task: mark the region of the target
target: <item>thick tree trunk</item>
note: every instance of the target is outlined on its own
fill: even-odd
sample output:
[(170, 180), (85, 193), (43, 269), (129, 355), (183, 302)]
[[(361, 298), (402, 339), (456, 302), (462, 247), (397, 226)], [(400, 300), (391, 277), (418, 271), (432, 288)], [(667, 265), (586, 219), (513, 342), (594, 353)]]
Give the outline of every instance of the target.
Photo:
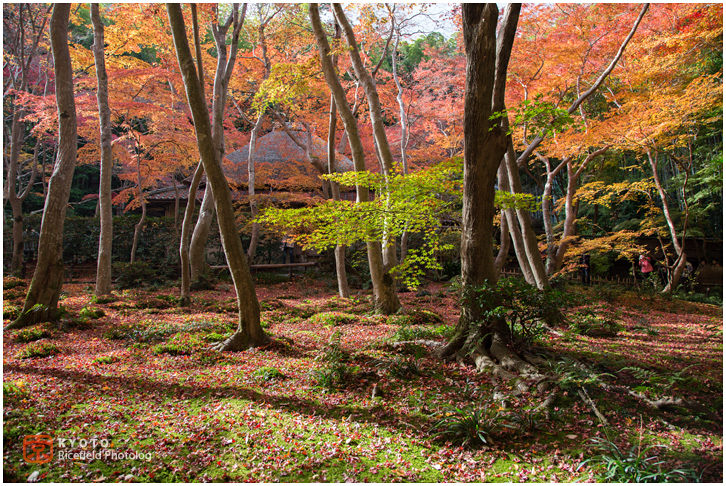
[(100, 224), (100, 230), (95, 295), (98, 296), (110, 294), (112, 279), (112, 255), (113, 223), (111, 197), (111, 185), (113, 162), (112, 158), (110, 112), (108, 100), (108, 78), (105, 65), (104, 50), (104, 25), (100, 17), (99, 4), (91, 4), (91, 14), (94, 32), (94, 40), (93, 49), (98, 87), (97, 92), (97, 101), (99, 112), (101, 156), (100, 165), (99, 202)]
[[(325, 79), (334, 97), (336, 105), (343, 121), (351, 148), (355, 171), (365, 171), (365, 158), (356, 120), (349, 106), (343, 89), (338, 78), (330, 56), (330, 47), (321, 24), (317, 4), (311, 3), (309, 9), (311, 21), (319, 49)], [(392, 278), (383, 271), (383, 265), (381, 247), (380, 243), (374, 242), (366, 242), (367, 251), (373, 286), (373, 293), (374, 309), (376, 313), (389, 314), (394, 313), (401, 307)], [(360, 186), (356, 186), (357, 202), (367, 202), (369, 198), (369, 192), (367, 188)]]
[[(200, 153), (209, 185), (214, 193), (222, 243), (235, 287), (239, 311), (238, 326), (236, 333), (216, 348), (220, 350), (241, 350), (266, 344), (271, 341), (260, 325), (260, 309), (253, 282), (236, 225), (229, 186), (222, 170), (222, 162), (212, 136), (208, 110), (201, 94), (200, 85), (187, 40), (183, 16), (179, 4), (168, 4), (167, 9), (174, 42), (194, 123)], [(234, 13), (237, 21), (235, 8)]]
[(73, 72), (67, 39), (70, 10), (70, 4), (55, 4), (50, 24), (50, 37), (54, 63), (56, 86), (56, 100), (59, 122), (57, 159), (51, 179), (44, 208), (39, 241), (37, 265), (31, 282), (21, 314), (8, 328), (18, 328), (55, 318), (57, 311), (57, 305), (63, 282), (63, 263), (62, 256), (63, 228), (77, 154), (77, 127), (73, 83)]
[[(464, 184), (461, 247), (462, 284), (467, 290), (487, 283), (494, 286), (498, 278), (494, 263), (493, 247), (494, 189), (497, 172), (508, 146), (506, 130), (500, 122), (492, 119), (493, 114), (503, 110), (507, 68), (521, 5), (509, 4), (505, 10), (503, 22), (498, 37), (496, 33), (499, 9), (496, 4), (462, 4), (462, 19), (467, 60), (464, 108)], [(461, 316), (452, 340), (438, 352), (440, 356), (446, 357), (461, 351), (474, 350), (478, 342), (482, 342), (484, 351), (492, 346), (498, 335), (506, 332), (506, 325), (498, 320), (485, 319), (481, 308), (468, 298), (462, 304)]]

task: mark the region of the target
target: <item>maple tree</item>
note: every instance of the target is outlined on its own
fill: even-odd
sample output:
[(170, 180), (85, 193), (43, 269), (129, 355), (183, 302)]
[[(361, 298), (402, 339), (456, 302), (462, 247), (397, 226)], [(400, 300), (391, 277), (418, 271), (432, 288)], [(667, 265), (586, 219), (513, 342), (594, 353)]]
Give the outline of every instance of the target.
[(75, 105), (73, 75), (67, 37), (70, 9), (70, 4), (58, 4), (54, 6), (50, 21), (50, 38), (53, 56), (56, 85), (56, 98), (58, 118), (58, 150), (54, 170), (50, 180), (42, 220), (38, 250), (38, 257), (34, 274), (20, 316), (7, 328), (19, 328), (54, 319), (58, 310), (58, 300), (62, 289), (64, 265), (62, 255), (63, 226), (73, 173), (76, 163), (77, 126)]
[(99, 296), (109, 294), (111, 290), (111, 266), (113, 227), (111, 196), (112, 168), (113, 164), (111, 140), (111, 125), (108, 95), (108, 76), (105, 65), (104, 32), (104, 27), (100, 14), (99, 4), (91, 4), (91, 14), (94, 30), (94, 43), (93, 48), (97, 79), (97, 95), (98, 103), (101, 153), (100, 168), (99, 208), (101, 228), (100, 232), (95, 294)]
[[(500, 276), (495, 271), (492, 247), (495, 191), (494, 183), (499, 165), (507, 149), (508, 142), (506, 126), (493, 114), (503, 111), (507, 70), (521, 6), (517, 4), (510, 5), (505, 9), (501, 27), (497, 33), (498, 10), (495, 4), (463, 4), (462, 17), (467, 59), (465, 100), (464, 105), (464, 153), (462, 231), (461, 243), (462, 285), (471, 288), (487, 283), (494, 285)], [(464, 300), (460, 319), (455, 334), (447, 345), (438, 352), (440, 356), (450, 356), (462, 350), (466, 352), (476, 349), (477, 354), (489, 355), (504, 336), (500, 321), (487, 319), (482, 308), (470, 301)]]
[[(50, 9), (42, 5), (22, 4), (4, 6), (4, 69), (3, 82), (4, 104), (10, 104), (11, 115), (9, 124), (4, 127), (6, 151), (4, 155), (6, 174), (3, 195), (3, 199), (9, 202), (13, 215), (13, 247), (10, 273), (19, 277), (23, 269), (23, 214), (22, 205), (32, 189), (38, 173), (38, 153), (43, 137), (38, 137), (31, 155), (23, 149), (31, 135), (26, 131), (24, 119), (25, 111), (19, 100), (23, 93), (42, 90), (47, 93), (49, 77), (41, 59), (41, 51), (46, 49), (46, 27), (49, 17)], [(21, 154), (26, 159), (21, 161)]]
[[(190, 108), (192, 112), (199, 150), (208, 182), (213, 192), (223, 246), (237, 296), (238, 316), (237, 332), (217, 345), (216, 349), (221, 351), (242, 350), (267, 344), (270, 340), (260, 326), (260, 308), (247, 263), (237, 231), (229, 186), (222, 170), (219, 135), (222, 127), (216, 126), (214, 130), (217, 137), (213, 136), (213, 126), (221, 124), (221, 119), (215, 117), (214, 124), (210, 124), (206, 102), (202, 97), (200, 83), (188, 44), (184, 19), (180, 5), (168, 4), (167, 9), (180, 68), (182, 74)], [(234, 14), (230, 16), (229, 24), (240, 19)], [(223, 72), (227, 66), (223, 62), (219, 73)]]

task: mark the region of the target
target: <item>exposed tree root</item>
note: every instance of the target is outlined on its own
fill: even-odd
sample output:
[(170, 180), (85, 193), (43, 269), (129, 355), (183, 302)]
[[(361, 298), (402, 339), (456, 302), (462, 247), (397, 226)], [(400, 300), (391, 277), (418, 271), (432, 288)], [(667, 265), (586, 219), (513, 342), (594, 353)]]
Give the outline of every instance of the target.
[(584, 388), (580, 387), (577, 391), (583, 402), (590, 406), (593, 411), (602, 424), (607, 426), (609, 423), (607, 419), (598, 409), (594, 402), (589, 396)]
[(244, 351), (251, 348), (257, 348), (268, 344), (272, 341), (268, 336), (264, 335), (264, 341), (259, 342), (255, 342), (244, 332), (240, 332), (239, 330), (225, 340), (214, 344), (210, 346), (210, 349), (221, 352), (230, 351), (234, 352), (237, 351)]

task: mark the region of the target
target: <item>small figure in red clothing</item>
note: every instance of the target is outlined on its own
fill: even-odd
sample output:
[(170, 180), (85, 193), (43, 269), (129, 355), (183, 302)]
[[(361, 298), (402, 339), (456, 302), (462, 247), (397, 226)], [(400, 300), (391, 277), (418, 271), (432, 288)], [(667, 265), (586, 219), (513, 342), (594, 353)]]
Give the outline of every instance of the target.
[(653, 272), (653, 267), (651, 263), (650, 257), (641, 254), (639, 258), (639, 263), (641, 271), (642, 276), (647, 279), (649, 275)]

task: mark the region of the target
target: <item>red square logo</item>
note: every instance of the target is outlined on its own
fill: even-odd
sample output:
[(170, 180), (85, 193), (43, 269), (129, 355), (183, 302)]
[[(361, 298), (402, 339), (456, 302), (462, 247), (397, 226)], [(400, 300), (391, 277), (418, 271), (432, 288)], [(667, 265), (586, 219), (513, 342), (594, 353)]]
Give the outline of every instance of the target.
[(23, 442), (23, 457), (26, 462), (37, 464), (44, 464), (50, 462), (53, 457), (53, 438), (49, 435), (42, 434), (40, 435), (32, 435), (24, 437)]

